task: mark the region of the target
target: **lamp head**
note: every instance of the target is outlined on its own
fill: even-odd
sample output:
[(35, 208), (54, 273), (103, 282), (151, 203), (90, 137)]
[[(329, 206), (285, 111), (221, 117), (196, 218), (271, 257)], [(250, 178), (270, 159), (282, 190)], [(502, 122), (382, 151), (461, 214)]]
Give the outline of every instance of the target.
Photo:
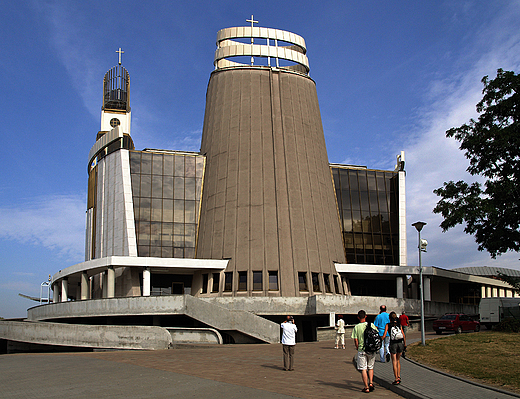
[(418, 232), (420, 232), (422, 229), (427, 223), (419, 221), (414, 223), (413, 222), (412, 226), (415, 227)]

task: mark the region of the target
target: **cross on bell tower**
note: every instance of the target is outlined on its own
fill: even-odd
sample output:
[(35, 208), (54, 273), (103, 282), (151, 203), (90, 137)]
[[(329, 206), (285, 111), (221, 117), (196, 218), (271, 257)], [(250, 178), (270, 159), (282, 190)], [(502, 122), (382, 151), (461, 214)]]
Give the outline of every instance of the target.
[[(247, 19), (246, 22), (250, 22), (251, 24), (251, 51), (253, 50), (253, 46), (254, 40), (252, 32), (254, 27), (254, 23), (258, 23), (258, 21), (254, 20), (253, 13), (251, 16), (251, 19)], [(255, 64), (254, 63), (254, 58), (255, 57), (251, 56), (251, 65)]]
[(119, 50), (116, 51), (116, 53), (119, 53), (119, 65), (123, 64), (122, 63), (122, 55), (124, 52), (120, 47)]

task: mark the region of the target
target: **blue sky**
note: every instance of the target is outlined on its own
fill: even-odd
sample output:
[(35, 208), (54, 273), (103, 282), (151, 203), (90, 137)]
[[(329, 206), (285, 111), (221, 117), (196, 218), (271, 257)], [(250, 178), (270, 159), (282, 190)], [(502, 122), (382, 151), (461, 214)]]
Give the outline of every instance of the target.
[[(474, 240), (459, 228), (441, 233), (439, 216), (431, 213), (438, 198), (431, 192), (448, 180), (466, 179), (467, 162), (455, 141), (445, 138), (445, 131), (476, 116), (475, 105), (481, 97), (483, 75), (495, 76), (497, 68), (520, 71), (520, 1), (319, 1), (288, 2), (260, 1), (242, 2), (225, 1), (4, 1), (0, 18), (0, 124), (3, 151), (0, 166), (0, 317), (24, 317), (32, 302), (18, 296), (18, 292), (38, 296), (41, 282), (50, 274), (83, 260), (88, 152), (99, 129), (103, 75), (117, 63), (117, 48), (124, 49), (123, 62), (131, 77), (132, 136), (137, 149), (156, 148), (198, 151), (205, 107), (205, 93), (212, 66), (217, 30), (233, 26), (244, 26), (252, 13), (261, 26), (291, 31), (305, 37), (311, 69), (310, 74), (316, 83), (330, 162), (365, 165), (377, 169), (393, 169), (397, 153), (406, 151), (408, 226), (419, 219), (428, 223), (422, 234), (429, 242), (428, 253), (423, 256), (423, 263), (449, 269), (464, 266), (493, 266), (520, 269), (519, 254), (506, 254), (493, 261), (486, 252), (478, 252)], [(408, 237), (409, 265), (417, 265), (417, 233), (409, 226)]]

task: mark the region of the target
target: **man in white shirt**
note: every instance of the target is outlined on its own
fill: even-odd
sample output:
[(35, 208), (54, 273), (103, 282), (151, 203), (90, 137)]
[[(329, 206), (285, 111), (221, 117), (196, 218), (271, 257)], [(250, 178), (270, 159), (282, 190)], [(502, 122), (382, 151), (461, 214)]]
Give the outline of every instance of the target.
[(341, 343), (343, 349), (345, 349), (344, 334), (345, 336), (345, 323), (342, 315), (338, 315), (338, 320), (336, 324), (336, 334), (335, 349), (339, 348), (338, 344)]
[(290, 371), (294, 370), (293, 365), (294, 349), (296, 342), (296, 336), (297, 328), (294, 323), (294, 319), (292, 316), (288, 316), (286, 321), (281, 324), (281, 327), (283, 331), (282, 338), (283, 351), (284, 369), (286, 371)]

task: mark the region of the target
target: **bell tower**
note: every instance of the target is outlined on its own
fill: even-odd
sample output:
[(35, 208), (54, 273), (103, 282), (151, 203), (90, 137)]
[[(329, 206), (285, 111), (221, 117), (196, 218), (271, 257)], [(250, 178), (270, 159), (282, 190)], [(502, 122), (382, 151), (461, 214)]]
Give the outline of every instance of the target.
[(101, 132), (107, 132), (118, 126), (120, 126), (124, 134), (130, 134), (131, 115), (131, 111), (129, 99), (130, 89), (130, 80), (128, 71), (121, 65), (121, 57), (123, 52), (120, 47), (116, 52), (119, 53), (119, 61), (118, 65), (112, 68), (105, 74), (103, 84), (103, 102), (101, 116)]

